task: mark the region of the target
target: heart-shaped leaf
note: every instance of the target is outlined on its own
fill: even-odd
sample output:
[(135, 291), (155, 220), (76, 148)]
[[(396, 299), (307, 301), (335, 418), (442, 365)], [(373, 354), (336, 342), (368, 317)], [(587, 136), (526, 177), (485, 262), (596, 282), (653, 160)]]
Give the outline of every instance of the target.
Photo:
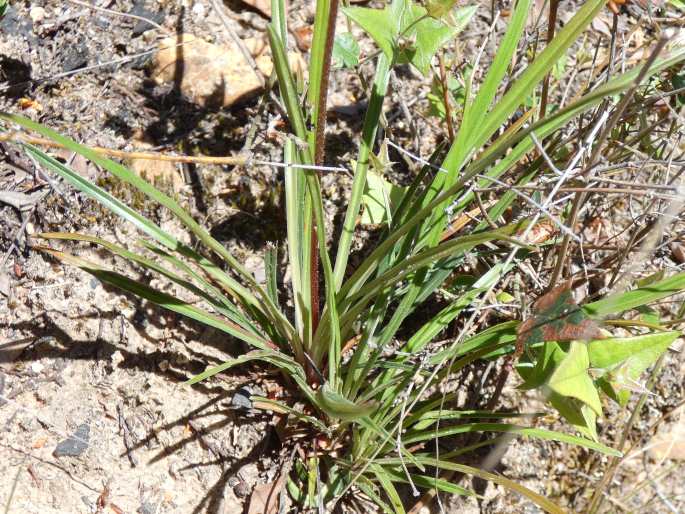
[(399, 205), (406, 191), (406, 188), (395, 185), (386, 180), (379, 174), (369, 170), (367, 176), (366, 190), (362, 200), (364, 209), (361, 220), (362, 224), (378, 224), (388, 222), (391, 218), (393, 208)]
[(567, 355), (556, 342), (548, 342), (541, 345), (539, 349), (534, 353), (535, 359), (535, 364), (527, 367), (521, 366), (517, 368), (519, 373), (524, 380), (524, 384), (519, 388), (528, 390), (540, 387), (546, 383), (554, 371)]
[(353, 68), (359, 64), (360, 49), (356, 39), (354, 37), (349, 31), (335, 36), (332, 54), (333, 63), (336, 68)]
[(589, 361), (592, 368), (602, 373), (600, 383), (607, 394), (621, 405), (625, 405), (629, 399), (631, 391), (635, 389), (639, 376), (661, 356), (667, 349), (682, 334), (677, 331), (671, 331), (624, 338), (614, 338), (589, 342), (588, 347)]
[(433, 56), (448, 41), (461, 31), (468, 23), (476, 11), (476, 6), (465, 7), (454, 12), (450, 23), (431, 17), (425, 8), (407, 0), (394, 2), (383, 9), (356, 7), (343, 8), (344, 14), (364, 29), (391, 61), (398, 64), (411, 63), (424, 75), (428, 73)]
[(601, 402), (595, 385), (588, 372), (590, 362), (587, 344), (579, 341), (572, 341), (569, 347), (569, 351), (553, 372), (546, 384), (551, 390), (560, 395), (577, 399), (590, 407), (598, 415), (602, 414)]
[(562, 396), (549, 390), (548, 399), (551, 404), (564, 418), (568, 422), (572, 425), (582, 434), (596, 441), (598, 440), (596, 428), (596, 422), (597, 416), (594, 410), (584, 403), (573, 398)]

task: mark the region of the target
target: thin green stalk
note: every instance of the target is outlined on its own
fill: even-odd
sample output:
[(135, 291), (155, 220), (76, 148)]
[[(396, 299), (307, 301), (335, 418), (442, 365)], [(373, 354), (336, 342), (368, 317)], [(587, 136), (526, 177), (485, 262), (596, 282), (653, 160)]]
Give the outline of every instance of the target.
[(390, 64), (385, 54), (380, 54), (377, 63), (375, 76), (372, 88), (371, 96), (365, 116), (357, 159), (355, 173), (348, 205), (339, 242), (335, 263), (334, 275), (336, 292), (340, 289), (347, 266), (352, 239), (365, 187), (369, 161), (369, 155), (373, 148), (379, 123), (383, 103), (387, 90), (390, 73)]

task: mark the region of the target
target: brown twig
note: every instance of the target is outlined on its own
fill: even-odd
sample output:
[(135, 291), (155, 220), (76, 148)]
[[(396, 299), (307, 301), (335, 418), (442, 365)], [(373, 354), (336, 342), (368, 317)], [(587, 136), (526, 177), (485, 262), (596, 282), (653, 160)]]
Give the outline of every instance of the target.
[[(106, 156), (128, 159), (152, 160), (183, 163), (205, 164), (228, 165), (241, 165), (246, 164), (249, 160), (249, 156), (230, 156), (224, 157), (202, 156), (172, 155), (168, 155), (156, 152), (131, 152), (101, 147), (89, 147), (89, 149)], [(65, 149), (65, 146), (54, 141), (24, 134), (16, 132), (8, 132), (0, 134), (0, 142), (11, 142), (26, 143), (50, 148)]]
[(451, 105), (449, 99), (449, 89), (447, 83), (447, 77), (444, 62), (443, 53), (439, 53), (438, 56), (441, 86), (443, 101), (445, 108), (445, 115), (448, 132), (448, 136), (451, 143), (455, 138), (455, 134), (452, 115)]
[[(559, 0), (550, 0), (547, 33), (547, 46), (551, 43), (554, 37), (557, 18), (557, 15)], [(548, 72), (545, 76), (542, 89), (539, 120), (545, 117), (548, 100), (550, 77), (552, 72)]]
[[(585, 170), (590, 171), (598, 159), (611, 130), (620, 120), (639, 86), (647, 74), (652, 65), (665, 46), (668, 40), (666, 37), (662, 37), (657, 44), (640, 71), (633, 84), (619, 103), (615, 111), (599, 134), (595, 145), (585, 169)], [(557, 259), (550, 283), (553, 284), (557, 282), (561, 276), (571, 238), (566, 234), (560, 246)], [(572, 230), (576, 222), (576, 218), (587, 196), (587, 192), (577, 192), (574, 198), (571, 212), (567, 226)]]

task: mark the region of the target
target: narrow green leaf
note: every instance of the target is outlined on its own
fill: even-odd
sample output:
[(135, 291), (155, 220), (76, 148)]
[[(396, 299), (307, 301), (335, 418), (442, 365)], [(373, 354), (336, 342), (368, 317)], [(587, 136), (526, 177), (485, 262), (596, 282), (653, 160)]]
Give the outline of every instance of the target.
[(548, 430), (501, 423), (471, 423), (445, 427), (441, 427), (437, 430), (433, 429), (416, 432), (410, 431), (402, 438), (405, 445), (432, 439), (463, 433), (494, 432), (510, 433), (533, 438), (556, 441), (583, 447), (614, 456), (622, 456), (621, 452), (597, 442), (589, 440), (585, 438)]
[(354, 231), (366, 182), (369, 159), (375, 140), (383, 103), (387, 90), (390, 73), (390, 66), (388, 58), (382, 54), (378, 59), (376, 65), (376, 71), (368, 106), (365, 116), (356, 164), (354, 178), (337, 250), (334, 273), (336, 292), (340, 289), (346, 270)]
[[(248, 291), (233, 280), (232, 284), (234, 289), (243, 299), (254, 307), (262, 309), (286, 339), (297, 338), (293, 328), (285, 317), (270, 300), (251, 274), (228, 251), (224, 246), (215, 239), (188, 214), (175, 200), (159, 191), (146, 181), (123, 166), (72, 140), (63, 136), (51, 129), (26, 118), (14, 114), (0, 113), (0, 118), (38, 133), (81, 155), (104, 168), (119, 179), (131, 185), (170, 211), (201, 241), (224, 260), (227, 264), (253, 288), (261, 298), (261, 303)], [(28, 152), (65, 178), (82, 191), (92, 196), (109, 208), (117, 208), (115, 212), (129, 220), (138, 222), (137, 226), (149, 230), (150, 235), (161, 238), (160, 242), (175, 250), (179, 250), (176, 241), (161, 233), (148, 223), (141, 222), (144, 218), (128, 208), (122, 209), (122, 202), (112, 202), (112, 197), (96, 186), (86, 181), (76, 173), (32, 146), (24, 144)]]
[(269, 409), (275, 412), (285, 414), (291, 415), (299, 420), (310, 424), (323, 432), (328, 432), (328, 427), (315, 417), (307, 415), (285, 404), (285, 403), (259, 396), (251, 396), (251, 400), (255, 403), (254, 408), (264, 410)]
[[(248, 329), (256, 335), (261, 336), (252, 324), (238, 310), (235, 305), (231, 304), (219, 291), (213, 288), (209, 289), (215, 294), (209, 294), (185, 279), (161, 266), (157, 263), (149, 259), (110, 242), (97, 237), (76, 233), (40, 233), (37, 237), (50, 240), (51, 239), (66, 240), (88, 242), (99, 245), (113, 253), (131, 262), (135, 262), (150, 270), (160, 274), (206, 301), (215, 309), (243, 328)], [(206, 282), (183, 263), (177, 259), (168, 256), (177, 266), (181, 266), (188, 272), (193, 273), (193, 278), (209, 287)]]
[(376, 409), (377, 405), (373, 402), (368, 402), (364, 404), (356, 404), (333, 390), (328, 384), (324, 384), (316, 393), (317, 405), (327, 414), (335, 419), (339, 419), (343, 421), (353, 421), (369, 415)]
[[(455, 463), (433, 458), (423, 457), (418, 459), (422, 464), (448, 470), (456, 471), (477, 477), (500, 485), (507, 489), (518, 493), (532, 501), (533, 503), (547, 512), (553, 514), (565, 514), (564, 510), (545, 497), (508, 478), (469, 466)], [(401, 462), (396, 458), (386, 458), (384, 459), (378, 459), (375, 463), (380, 465), (387, 464), (396, 466), (400, 466)]]
[(369, 468), (376, 478), (385, 492), (396, 514), (406, 514), (400, 497), (392, 483), (391, 479), (387, 474), (385, 469), (381, 466), (372, 464)]
[(194, 376), (185, 382), (186, 385), (192, 385), (198, 383), (207, 379), (232, 367), (254, 360), (259, 360), (274, 353), (273, 351), (251, 351), (239, 357), (231, 359), (219, 365), (207, 369), (203, 372)]
[(194, 306), (180, 300), (170, 295), (156, 290), (122, 275), (105, 269), (95, 264), (80, 258), (46, 247), (35, 247), (39, 250), (49, 254), (62, 261), (80, 268), (104, 282), (134, 294), (167, 309), (178, 313), (207, 325), (218, 329), (263, 350), (273, 350), (273, 344), (243, 329), (237, 325), (221, 319)]
[(591, 317), (597, 319), (614, 313), (618, 313), (652, 303), (661, 299), (675, 294), (685, 289), (685, 271), (655, 283), (626, 292), (615, 294), (603, 299), (583, 306), (582, 309)]
[(279, 301), (278, 296), (277, 269), (278, 264), (277, 259), (277, 248), (273, 245), (269, 245), (266, 250), (264, 259), (265, 263), (265, 271), (267, 287), (267, 292), (273, 303), (278, 306)]
[[(410, 472), (411, 479), (416, 486), (420, 488), (429, 489), (434, 488), (439, 490), (448, 494), (454, 494), (464, 496), (481, 497), (472, 491), (443, 479), (437, 478), (433, 476), (421, 475)], [(408, 483), (407, 477), (403, 470), (384, 467), (385, 474), (394, 482)]]

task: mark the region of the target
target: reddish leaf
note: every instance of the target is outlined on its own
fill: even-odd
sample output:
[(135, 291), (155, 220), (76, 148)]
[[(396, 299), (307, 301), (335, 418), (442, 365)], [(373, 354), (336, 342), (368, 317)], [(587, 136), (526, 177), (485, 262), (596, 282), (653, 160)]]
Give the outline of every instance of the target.
[(539, 298), (533, 305), (533, 316), (522, 322), (517, 329), (516, 355), (520, 355), (525, 345), (540, 342), (555, 341), (560, 342), (578, 340), (591, 340), (604, 338), (599, 326), (596, 322), (589, 318), (573, 299), (571, 288), (571, 280), (554, 288)]

